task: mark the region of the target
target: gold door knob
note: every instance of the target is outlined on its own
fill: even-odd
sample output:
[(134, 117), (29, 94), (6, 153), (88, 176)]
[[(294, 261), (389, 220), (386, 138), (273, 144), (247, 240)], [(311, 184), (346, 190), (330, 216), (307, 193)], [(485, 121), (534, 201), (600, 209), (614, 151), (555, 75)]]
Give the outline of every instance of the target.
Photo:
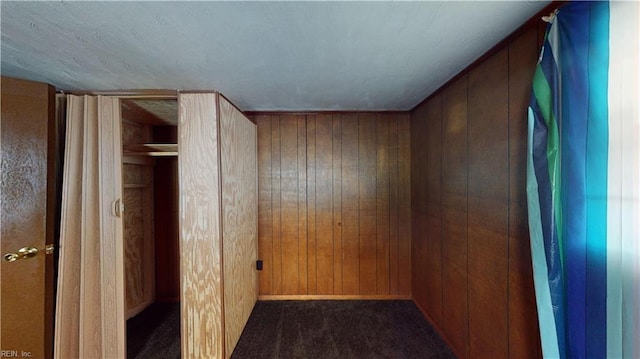
[(34, 257), (38, 254), (38, 249), (34, 247), (24, 247), (20, 249), (15, 253), (8, 253), (3, 256), (3, 259), (8, 262), (13, 262), (20, 259), (24, 259)]

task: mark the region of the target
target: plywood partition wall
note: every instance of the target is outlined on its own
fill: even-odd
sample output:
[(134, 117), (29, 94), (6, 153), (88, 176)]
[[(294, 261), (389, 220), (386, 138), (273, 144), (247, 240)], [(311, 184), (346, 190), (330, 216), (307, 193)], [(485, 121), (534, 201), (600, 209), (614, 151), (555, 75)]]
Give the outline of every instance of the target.
[(537, 24), (532, 24), (476, 66), (464, 73), (411, 113), (414, 251), (413, 274), (414, 299), (420, 308), (441, 332), (460, 358), (490, 357), (495, 358), (540, 357), (540, 349), (527, 226), (526, 199), (526, 174), (527, 108), (541, 30)]
[(259, 255), (264, 262), (264, 269), (259, 273), (260, 297), (264, 299), (293, 298), (409, 298), (411, 294), (411, 220), (409, 116), (405, 113), (267, 114), (252, 114), (258, 125)]
[[(154, 221), (153, 170), (154, 163), (151, 159), (138, 156), (124, 157), (122, 166), (123, 180), (122, 199), (126, 209), (123, 213), (124, 229), (125, 295), (126, 319), (131, 318), (143, 310), (154, 301), (154, 286), (155, 282), (154, 267), (154, 244), (153, 231)], [(123, 117), (122, 126), (122, 146), (151, 143), (151, 127), (131, 121), (136, 119)]]
[(257, 299), (257, 276), (255, 272), (257, 238), (256, 127), (241, 112), (217, 93), (186, 93), (179, 96), (179, 166), (180, 202), (181, 307), (182, 358), (221, 358), (230, 357)]
[(194, 94), (179, 95), (179, 138), (178, 142), (179, 162), (180, 200), (179, 206), (180, 216), (181, 289), (181, 354), (183, 358), (224, 358), (224, 312), (223, 308), (221, 200), (220, 192), (221, 180), (220, 176), (218, 117), (216, 94)]
[(256, 126), (228, 101), (220, 96), (219, 101), (222, 178), (223, 246), (224, 288), (225, 345), (227, 357), (232, 353), (249, 318), (258, 296), (258, 287), (257, 274), (255, 266), (257, 254), (257, 147)]

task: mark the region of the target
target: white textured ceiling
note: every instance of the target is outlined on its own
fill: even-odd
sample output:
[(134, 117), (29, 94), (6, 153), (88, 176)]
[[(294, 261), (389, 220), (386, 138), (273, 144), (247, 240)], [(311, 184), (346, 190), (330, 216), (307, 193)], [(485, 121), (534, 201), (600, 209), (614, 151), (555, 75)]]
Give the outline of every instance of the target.
[(545, 6), (549, 1), (444, 2), (19, 2), (1, 1), (1, 75), (46, 82), (64, 90), (177, 89), (213, 89), (221, 92), (243, 110), (405, 110), (410, 109)]

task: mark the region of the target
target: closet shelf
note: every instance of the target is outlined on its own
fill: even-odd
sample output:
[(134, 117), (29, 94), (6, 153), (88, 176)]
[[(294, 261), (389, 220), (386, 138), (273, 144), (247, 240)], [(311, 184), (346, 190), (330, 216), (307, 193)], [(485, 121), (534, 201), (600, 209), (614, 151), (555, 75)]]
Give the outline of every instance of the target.
[(123, 154), (126, 156), (150, 156), (154, 157), (163, 156), (178, 156), (177, 148), (177, 144), (141, 144), (139, 145), (127, 145), (123, 146)]

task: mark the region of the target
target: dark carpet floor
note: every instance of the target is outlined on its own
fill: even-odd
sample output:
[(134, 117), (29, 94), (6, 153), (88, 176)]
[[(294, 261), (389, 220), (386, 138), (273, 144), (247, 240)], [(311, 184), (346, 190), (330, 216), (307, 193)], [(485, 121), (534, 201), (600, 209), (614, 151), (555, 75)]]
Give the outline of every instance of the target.
[[(269, 358), (276, 359), (302, 358), (306, 359), (321, 358), (369, 358), (456, 358), (445, 343), (424, 318), (413, 302), (409, 301), (258, 301), (232, 355), (233, 359)], [(127, 355), (128, 359), (180, 358), (180, 325), (179, 304), (164, 304), (156, 303), (127, 321)]]
[(179, 303), (154, 303), (142, 312), (127, 321), (127, 359), (180, 359), (180, 310)]
[(443, 340), (426, 321), (413, 302), (409, 301), (259, 301), (255, 307), (232, 356), (233, 359), (257, 358), (395, 358), (455, 358)]

